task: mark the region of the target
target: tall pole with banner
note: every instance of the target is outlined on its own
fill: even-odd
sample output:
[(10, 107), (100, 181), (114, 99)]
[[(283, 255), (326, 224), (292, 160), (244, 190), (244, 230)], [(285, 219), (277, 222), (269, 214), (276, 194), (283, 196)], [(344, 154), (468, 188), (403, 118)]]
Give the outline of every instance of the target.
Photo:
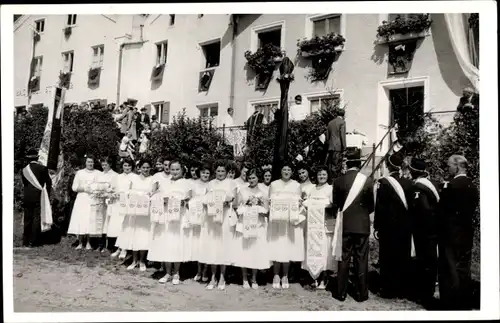
[(39, 152), (39, 162), (46, 166), (48, 168), (54, 187), (62, 177), (63, 163), (64, 163), (61, 146), (61, 138), (63, 121), (65, 89), (61, 87), (55, 87), (52, 89), (51, 102), (49, 108), (47, 123), (45, 129)]
[(288, 121), (289, 117), (288, 100), (288, 96), (290, 83), (294, 78), (293, 73), (294, 66), (291, 60), (285, 56), (279, 68), (280, 74), (278, 81), (280, 84), (281, 95), (280, 102), (280, 107), (276, 114), (277, 119), (276, 126), (276, 131), (273, 164), (273, 179), (279, 179), (281, 175), (281, 169), (288, 156)]

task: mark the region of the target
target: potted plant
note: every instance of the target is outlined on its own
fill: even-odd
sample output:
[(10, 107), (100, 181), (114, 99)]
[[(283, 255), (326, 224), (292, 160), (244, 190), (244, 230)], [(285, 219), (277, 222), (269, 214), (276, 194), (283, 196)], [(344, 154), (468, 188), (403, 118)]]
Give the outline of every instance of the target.
[(298, 40), (297, 44), (298, 50), (298, 55), (307, 58), (312, 58), (312, 65), (311, 77), (315, 80), (322, 80), (327, 78), (331, 69), (332, 64), (343, 49), (345, 41), (343, 36), (336, 33), (332, 33), (319, 37), (317, 36), (310, 39), (306, 39)]
[(29, 82), (28, 87), (30, 92), (34, 92), (39, 91), (40, 87), (40, 77), (38, 76), (32, 76)]
[(154, 82), (158, 82), (162, 80), (163, 75), (165, 67), (165, 64), (158, 64), (153, 67), (153, 68), (151, 76), (151, 80)]
[(59, 82), (60, 86), (65, 88), (68, 89), (70, 85), (71, 73), (72, 72), (66, 72), (60, 71), (59, 78)]
[(272, 77), (273, 72), (278, 63), (282, 60), (283, 56), (283, 52), (280, 47), (271, 44), (267, 44), (259, 48), (256, 52), (246, 51), (244, 55), (247, 61), (246, 66), (253, 69), (257, 76), (256, 89), (266, 89)]
[(65, 36), (70, 36), (72, 32), (72, 28), (71, 26), (67, 26), (64, 28), (64, 32)]
[(99, 83), (100, 77), (101, 67), (91, 67), (88, 72), (88, 85), (95, 86), (97, 86)]
[(428, 31), (432, 24), (429, 14), (420, 14), (408, 18), (404, 18), (398, 15), (394, 20), (389, 22), (385, 21), (377, 28), (377, 36), (379, 43), (384, 42), (391, 42), (406, 39), (425, 37), (425, 31)]

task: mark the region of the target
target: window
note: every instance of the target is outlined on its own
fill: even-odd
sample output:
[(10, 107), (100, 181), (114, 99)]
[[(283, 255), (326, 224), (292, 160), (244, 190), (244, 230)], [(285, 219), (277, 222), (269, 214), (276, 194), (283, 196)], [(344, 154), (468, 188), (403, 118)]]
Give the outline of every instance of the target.
[(169, 115), (170, 109), (169, 102), (158, 102), (153, 104), (153, 106), (152, 117), (154, 114), (157, 118), (157, 121), (161, 124), (169, 124)]
[(76, 19), (77, 15), (76, 14), (70, 15), (72, 14), (68, 15), (67, 20), (67, 25), (70, 26), (75, 25), (76, 23)]
[(166, 64), (167, 60), (167, 56), (168, 44), (165, 40), (165, 42), (157, 43), (156, 46), (157, 51), (156, 52), (156, 63), (157, 65), (162, 64)]
[(321, 37), (329, 34), (333, 32), (341, 35), (341, 14), (336, 14), (332, 15), (313, 20), (313, 36)]
[(169, 25), (172, 26), (175, 24), (175, 14), (170, 14), (169, 17), (170, 18), (169, 21)]
[(63, 59), (63, 71), (64, 73), (73, 72), (74, 54), (74, 53), (75, 52), (72, 51), (68, 52), (62, 53)]
[(200, 116), (203, 118), (207, 118), (209, 117), (214, 118), (218, 116), (218, 105), (213, 105), (215, 106), (210, 106), (200, 107)]
[(400, 137), (405, 137), (412, 134), (414, 132), (422, 125), (424, 113), (424, 86), (415, 86), (411, 87), (408, 87), (396, 89), (392, 89), (389, 91), (389, 95), (391, 106), (391, 124), (395, 122), (398, 124), (398, 133)]
[(220, 49), (221, 45), (220, 41), (217, 41), (217, 42), (205, 45), (202, 46), (203, 51), (205, 58), (205, 68), (217, 67), (220, 63)]
[(409, 13), (395, 13), (393, 14), (389, 14), (389, 21), (393, 21), (394, 20), (399, 16), (404, 19), (407, 19), (416, 17), (421, 14)]
[(275, 29), (267, 31), (259, 32), (258, 35), (258, 46), (261, 47), (270, 44), (280, 47), (281, 47), (281, 26), (277, 29)]
[(92, 68), (101, 67), (102, 69), (103, 65), (104, 49), (104, 45), (98, 45), (100, 46), (96, 46), (92, 47), (92, 53), (93, 51), (92, 58)]
[(41, 76), (43, 61), (43, 56), (38, 56), (40, 57), (35, 57), (34, 60), (33, 72), (33, 76), (37, 76), (39, 77)]
[(309, 99), (310, 105), (310, 113), (312, 113), (320, 110), (321, 109), (326, 108), (330, 106), (339, 102), (340, 100), (340, 95), (336, 94), (338, 95), (329, 95), (320, 97), (316, 97)]
[(45, 21), (46, 20), (43, 19), (35, 21), (35, 25), (36, 31), (39, 33), (43, 33), (44, 31)]
[(264, 116), (263, 120), (263, 124), (268, 124), (274, 120), (274, 114), (278, 108), (279, 104), (279, 101), (273, 101), (271, 102), (261, 103), (255, 104), (253, 105), (254, 109), (254, 111), (257, 111), (263, 114)]

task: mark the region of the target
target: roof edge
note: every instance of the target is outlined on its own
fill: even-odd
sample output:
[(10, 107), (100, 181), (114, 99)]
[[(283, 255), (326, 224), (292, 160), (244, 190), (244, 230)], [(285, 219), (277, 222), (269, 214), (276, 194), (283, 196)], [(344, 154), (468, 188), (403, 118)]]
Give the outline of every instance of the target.
[(15, 32), (27, 21), (30, 16), (31, 15), (20, 15), (22, 16), (18, 18), (17, 21), (14, 22), (14, 32)]

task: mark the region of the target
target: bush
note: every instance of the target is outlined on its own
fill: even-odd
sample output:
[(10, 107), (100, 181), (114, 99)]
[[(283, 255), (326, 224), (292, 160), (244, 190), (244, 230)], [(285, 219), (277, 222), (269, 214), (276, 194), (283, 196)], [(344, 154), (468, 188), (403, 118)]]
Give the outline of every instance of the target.
[[(299, 121), (292, 121), (289, 123), (288, 144), (288, 160), (293, 162), (300, 153), (304, 157), (304, 161), (312, 167), (324, 164), (325, 153), (323, 145), (319, 143), (318, 137), (325, 132), (328, 124), (335, 116), (336, 109), (339, 108), (338, 104), (333, 104), (309, 115), (305, 120)], [(272, 164), (274, 152), (274, 148), (277, 123), (274, 121), (266, 125), (263, 124), (256, 126), (253, 137), (251, 137), (245, 152), (245, 160), (255, 165), (259, 165)], [(306, 157), (304, 153), (303, 149), (312, 142), (314, 143)]]
[(157, 158), (162, 157), (174, 158), (179, 160), (185, 165), (201, 161), (211, 163), (218, 159), (233, 159), (232, 150), (228, 150), (222, 139), (222, 135), (218, 133), (215, 127), (211, 127), (207, 121), (200, 118), (188, 118), (184, 110), (174, 117), (172, 123), (165, 128), (159, 131), (151, 133), (150, 151), (146, 157), (154, 162)]

